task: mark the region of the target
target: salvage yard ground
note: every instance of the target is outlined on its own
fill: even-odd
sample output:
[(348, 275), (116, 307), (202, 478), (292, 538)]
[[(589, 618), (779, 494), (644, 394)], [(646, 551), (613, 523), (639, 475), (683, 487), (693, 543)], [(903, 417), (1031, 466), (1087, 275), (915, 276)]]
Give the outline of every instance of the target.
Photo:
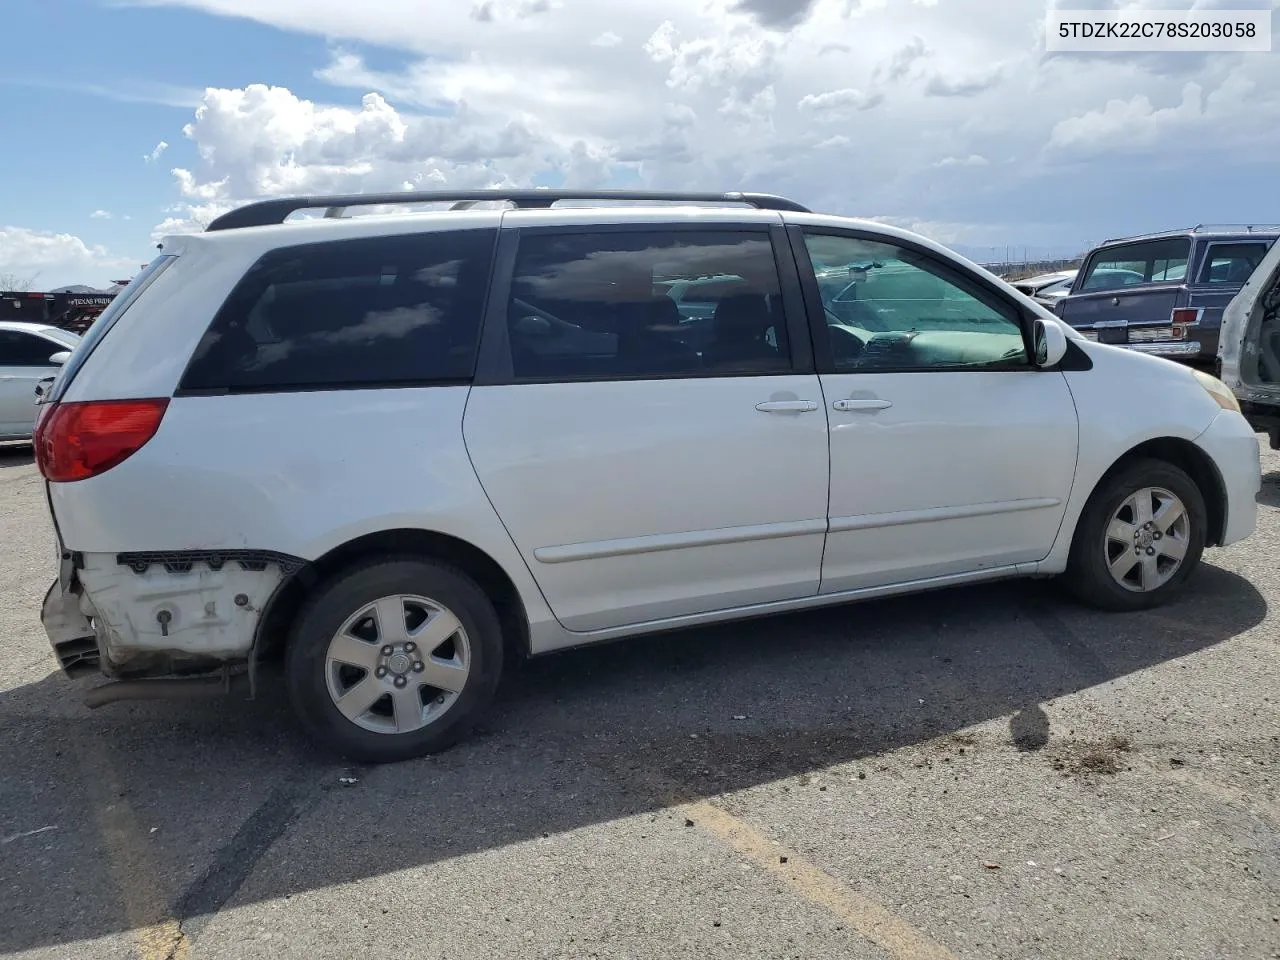
[(1248, 542), (1211, 554), (1179, 603), (1151, 614), (1120, 616), (1080, 609), (1044, 583), (1006, 583), (692, 631), (536, 660), (510, 681), (481, 734), (445, 755), (395, 766), (361, 769), (330, 760), (298, 735), (284, 703), (122, 704), (89, 713), (77, 699), (85, 685), (59, 676), (36, 614), (52, 572), (52, 537), (28, 446), (0, 450), (0, 955), (27, 958), (624, 958), (1280, 958), (1280, 619), (1267, 613), (1280, 599), (1280, 455), (1265, 451), (1260, 531)]

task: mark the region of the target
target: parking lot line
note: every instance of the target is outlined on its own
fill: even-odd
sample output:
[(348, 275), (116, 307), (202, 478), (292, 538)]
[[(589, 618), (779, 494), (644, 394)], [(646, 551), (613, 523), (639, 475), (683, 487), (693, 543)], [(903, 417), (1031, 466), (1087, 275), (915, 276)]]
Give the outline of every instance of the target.
[(729, 845), (740, 854), (768, 871), (805, 899), (821, 907), (898, 960), (957, 960), (954, 954), (878, 903), (851, 890), (843, 883), (793, 851), (779, 845), (741, 819), (709, 801), (704, 800), (680, 805), (677, 809), (696, 825)]
[(150, 855), (145, 848), (142, 831), (114, 771), (115, 766), (101, 741), (91, 736), (80, 739), (79, 751), (86, 776), (84, 780), (105, 849), (107, 865), (119, 894), (128, 923), (136, 942), (139, 960), (187, 960), (188, 943), (178, 921), (171, 914), (160, 876)]

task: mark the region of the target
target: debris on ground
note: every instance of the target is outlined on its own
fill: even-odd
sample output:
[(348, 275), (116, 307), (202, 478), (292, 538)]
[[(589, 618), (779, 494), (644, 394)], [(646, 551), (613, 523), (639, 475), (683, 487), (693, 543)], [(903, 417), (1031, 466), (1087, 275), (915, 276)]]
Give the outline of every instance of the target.
[(1121, 757), (1133, 749), (1131, 740), (1124, 735), (1112, 734), (1100, 742), (1066, 743), (1055, 754), (1052, 761), (1052, 769), (1063, 772), (1063, 776), (1096, 774), (1110, 776), (1129, 768), (1122, 765)]
[(988, 870), (997, 870), (1001, 869), (1000, 864), (990, 860), (982, 860), (982, 866)]
[(10, 835), (0, 840), (0, 845), (7, 845), (17, 840), (34, 836), (57, 829), (57, 825), (49, 825), (43, 827)]
[(338, 782), (345, 785), (353, 785), (359, 782), (358, 778), (352, 777), (341, 777)]

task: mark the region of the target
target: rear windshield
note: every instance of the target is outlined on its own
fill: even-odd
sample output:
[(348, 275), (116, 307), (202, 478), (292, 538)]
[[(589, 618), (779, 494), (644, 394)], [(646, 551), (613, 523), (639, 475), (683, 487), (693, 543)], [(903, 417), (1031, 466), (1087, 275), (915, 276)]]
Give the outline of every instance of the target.
[(1174, 238), (1119, 245), (1098, 251), (1091, 259), (1081, 285), (1081, 291), (1088, 292), (1116, 289), (1142, 283), (1161, 282), (1180, 282), (1185, 279), (1191, 240), (1187, 238)]
[(473, 375), (484, 301), (496, 237), (494, 228), (364, 238), (277, 249), (263, 256), (247, 273), (222, 306), (198, 346), (181, 384), (182, 390), (204, 392), (246, 392), (465, 382)]
[(92, 352), (118, 320), (156, 278), (177, 258), (172, 255), (160, 255), (141, 270), (92, 323), (75, 345), (71, 357), (61, 369), (52, 388), (46, 397), (46, 402), (58, 402), (74, 378)]

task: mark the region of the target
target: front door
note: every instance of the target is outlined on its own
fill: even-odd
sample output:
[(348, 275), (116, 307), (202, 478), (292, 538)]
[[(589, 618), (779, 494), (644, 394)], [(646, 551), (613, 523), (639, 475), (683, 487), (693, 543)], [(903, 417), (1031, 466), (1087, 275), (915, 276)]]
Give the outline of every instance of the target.
[[(557, 617), (571, 631), (592, 631), (748, 605), (817, 595), (825, 533), (828, 480), (827, 420), (789, 250), (776, 258), (775, 241), (786, 244), (779, 227), (756, 223), (682, 229), (649, 224), (604, 232), (596, 228), (507, 230), (504, 248), (515, 245), (513, 277), (495, 290), (479, 371), (465, 414), (464, 438), (481, 482)], [(671, 291), (703, 277), (717, 277), (694, 312), (682, 313)]]
[(1000, 569), (1045, 558), (1055, 540), (1071, 489), (1077, 449), (1077, 417), (1064, 375), (1031, 367), (1019, 308), (973, 273), (930, 252), (876, 236), (809, 231), (797, 245), (798, 258), (813, 265), (814, 276), (805, 276), (811, 310), (824, 319), (813, 327), (827, 338), (819, 359), (830, 424), (831, 469), (830, 526), (820, 590), (825, 593)]

